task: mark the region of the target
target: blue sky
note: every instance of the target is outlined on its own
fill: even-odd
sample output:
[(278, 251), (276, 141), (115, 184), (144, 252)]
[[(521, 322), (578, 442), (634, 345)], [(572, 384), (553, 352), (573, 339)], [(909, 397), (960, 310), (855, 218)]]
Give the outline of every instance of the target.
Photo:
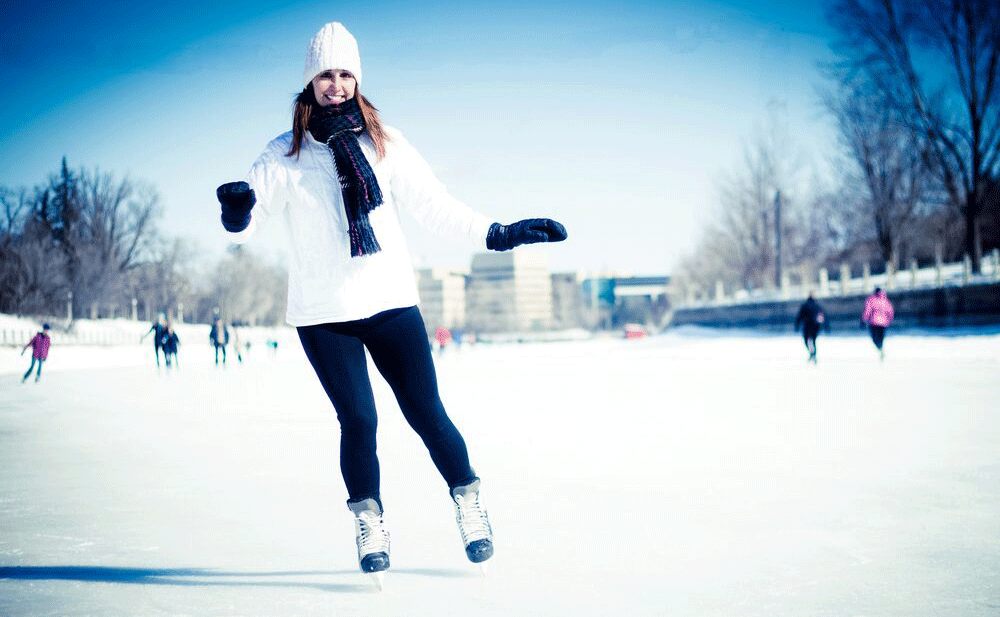
[[(552, 266), (559, 270), (607, 269), (643, 273), (667, 272), (691, 249), (718, 204), (718, 179), (739, 163), (744, 146), (765, 127), (774, 108), (798, 145), (820, 162), (830, 155), (834, 137), (816, 101), (817, 61), (828, 57), (828, 34), (819, 3), (800, 2), (494, 3), (167, 2), (33, 3), (19, 0), (4, 3), (0, 90), (4, 104), (0, 112), (1, 186), (34, 186), (56, 170), (64, 154), (72, 167), (85, 166), (152, 183), (162, 197), (164, 233), (193, 238), (210, 256), (224, 250), (213, 189), (220, 183), (241, 178), (269, 139), (289, 129), (291, 98), (300, 87), (305, 44), (326, 21), (342, 21), (358, 39), (364, 73), (363, 91), (421, 152), (455, 196), (502, 223), (532, 216), (552, 216), (567, 225), (571, 240), (548, 249)], [(419, 265), (464, 267), (476, 248), (439, 240), (409, 224), (411, 251)], [(284, 251), (279, 221), (257, 243), (258, 253), (277, 256)]]

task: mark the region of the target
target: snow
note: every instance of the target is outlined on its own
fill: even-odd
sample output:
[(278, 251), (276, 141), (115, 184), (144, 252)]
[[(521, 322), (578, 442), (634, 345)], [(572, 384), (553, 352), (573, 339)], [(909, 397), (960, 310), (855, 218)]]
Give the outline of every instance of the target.
[[(791, 335), (686, 332), (641, 339), (486, 345), (447, 350), (436, 359), (444, 403), (467, 441), (496, 533), (496, 555), (485, 578), (464, 557), (446, 488), (380, 378), (375, 380), (386, 521), (392, 537), (392, 566), (381, 593), (357, 569), (353, 527), (337, 463), (339, 434), (335, 414), (293, 338), (273, 357), (255, 347), (242, 364), (215, 367), (208, 346), (191, 339), (180, 351), (181, 370), (156, 370), (148, 345), (105, 348), (54, 345), (40, 382), (19, 383), (29, 360), (13, 348), (0, 349), (0, 615), (121, 616), (473, 615), (872, 616), (988, 615), (1000, 613), (1000, 413), (1000, 335), (993, 332), (938, 336), (890, 331), (884, 364), (862, 334), (819, 338), (819, 365), (807, 365), (801, 340)], [(190, 335), (207, 339), (207, 326)]]

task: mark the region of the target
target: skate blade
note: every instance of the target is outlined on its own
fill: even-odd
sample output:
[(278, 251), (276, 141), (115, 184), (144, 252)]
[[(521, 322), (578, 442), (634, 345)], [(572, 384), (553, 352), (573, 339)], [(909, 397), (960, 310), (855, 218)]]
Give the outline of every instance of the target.
[(482, 562), (478, 564), (477, 565), (480, 571), (481, 575), (486, 576), (488, 572), (488, 563), (486, 562)]
[(382, 591), (383, 587), (384, 571), (369, 573), (369, 576), (375, 585), (378, 591)]

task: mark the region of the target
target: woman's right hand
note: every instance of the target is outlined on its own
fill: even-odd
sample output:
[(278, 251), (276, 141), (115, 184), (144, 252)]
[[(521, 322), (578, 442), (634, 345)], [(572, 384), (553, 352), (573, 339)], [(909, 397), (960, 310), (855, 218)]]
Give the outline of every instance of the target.
[(236, 232), (243, 231), (248, 226), (250, 219), (250, 213), (256, 201), (254, 192), (245, 181), (225, 183), (217, 188), (217, 197), (220, 203), (222, 211), (221, 218), (224, 228), (230, 232)]

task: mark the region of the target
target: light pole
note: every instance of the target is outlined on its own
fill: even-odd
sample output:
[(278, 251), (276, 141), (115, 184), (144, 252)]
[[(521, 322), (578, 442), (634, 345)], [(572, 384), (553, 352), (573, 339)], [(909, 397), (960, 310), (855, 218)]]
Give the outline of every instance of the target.
[(782, 244), (781, 221), (781, 195), (780, 190), (776, 192), (774, 205), (775, 211), (775, 234), (776, 238), (775, 273), (775, 286), (781, 290), (782, 276)]

